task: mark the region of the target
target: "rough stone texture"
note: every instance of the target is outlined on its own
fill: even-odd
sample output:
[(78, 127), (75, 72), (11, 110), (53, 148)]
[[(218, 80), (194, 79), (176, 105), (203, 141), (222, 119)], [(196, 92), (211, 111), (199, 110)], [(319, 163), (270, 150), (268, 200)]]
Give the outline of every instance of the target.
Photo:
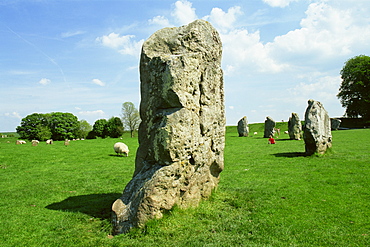
[(341, 121), (340, 119), (332, 118), (330, 119), (331, 125), (331, 130), (338, 130), (340, 126), (341, 122)]
[(208, 198), (214, 188), (218, 185), (220, 174), (224, 167), (224, 159), (223, 155), (225, 127), (223, 76), (221, 65), (222, 44), (218, 33), (207, 21), (198, 20), (187, 25), (177, 28), (165, 28), (156, 32), (143, 44), (140, 65), (141, 93), (140, 114), (142, 121), (139, 128), (139, 146), (136, 158), (134, 176), (124, 190), (122, 197), (116, 200), (112, 206), (114, 231), (115, 234), (125, 233), (133, 227), (142, 227), (148, 219), (161, 218), (163, 213), (176, 205), (182, 208), (197, 206), (201, 199)]
[(308, 106), (305, 113), (305, 122), (304, 131), (303, 138), (304, 136), (306, 154), (311, 155), (315, 153), (321, 154), (325, 153), (327, 149), (332, 147), (332, 139), (329, 115), (320, 102), (310, 99), (308, 102)]
[(288, 132), (291, 140), (300, 140), (301, 138), (302, 130), (302, 126), (301, 122), (297, 113), (292, 113), (291, 117), (289, 118), (288, 125)]
[(272, 118), (268, 116), (267, 118), (266, 116), (265, 125), (264, 134), (264, 138), (269, 138), (270, 136), (274, 136), (276, 123)]
[(249, 130), (247, 117), (245, 115), (243, 118), (238, 121), (238, 126), (237, 126), (239, 137), (247, 137), (249, 134)]

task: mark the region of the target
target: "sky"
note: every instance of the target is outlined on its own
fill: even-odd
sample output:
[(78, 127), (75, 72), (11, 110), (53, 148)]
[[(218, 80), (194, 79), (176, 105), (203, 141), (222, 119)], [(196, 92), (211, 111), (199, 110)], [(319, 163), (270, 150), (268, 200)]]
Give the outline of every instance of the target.
[(142, 43), (159, 29), (185, 25), (197, 19), (207, 20), (218, 30), (223, 44), (222, 66), (224, 73), (225, 105), (227, 125), (235, 125), (245, 115), (250, 123), (262, 123), (268, 115), (276, 121), (287, 121), (294, 111), (303, 121), (308, 99), (313, 99), (321, 102), (331, 117), (341, 117), (345, 111), (337, 97), (341, 81), (340, 72), (347, 60), (357, 55), (370, 55), (370, 1), (364, 0), (177, 0), (1, 0), (0, 8), (0, 132), (14, 131), (24, 117), (33, 113), (69, 112), (93, 125), (96, 120), (120, 115), (123, 102), (132, 102), (139, 109), (140, 99), (139, 61)]

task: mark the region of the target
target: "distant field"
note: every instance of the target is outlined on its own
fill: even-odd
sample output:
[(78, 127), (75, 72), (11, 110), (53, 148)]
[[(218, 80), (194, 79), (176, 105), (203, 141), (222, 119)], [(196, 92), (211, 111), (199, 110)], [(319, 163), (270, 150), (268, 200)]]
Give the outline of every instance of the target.
[[(65, 147), (62, 142), (55, 142), (52, 146), (41, 143), (35, 148), (29, 143), (22, 145), (15, 145), (16, 138), (0, 138), (0, 246), (242, 246), (370, 246), (370, 222), (370, 129), (333, 131), (333, 147), (329, 155), (307, 157), (303, 155), (305, 142), (288, 140), (288, 135), (284, 134), (286, 123), (277, 123), (282, 132), (275, 145), (268, 145), (263, 135), (263, 124), (250, 124), (250, 133), (258, 132), (257, 136), (239, 137), (235, 126), (226, 128), (225, 169), (222, 173), (219, 186), (210, 199), (201, 203), (198, 207), (185, 210), (173, 209), (163, 219), (150, 221), (144, 229), (136, 229), (125, 235), (111, 237), (110, 208), (113, 201), (121, 195), (122, 191), (131, 178), (134, 169), (135, 155), (138, 144), (137, 139), (124, 136), (123, 140), (111, 138), (79, 141), (71, 141), (70, 146)], [(128, 157), (115, 156), (112, 145), (118, 141), (124, 141), (131, 149)]]

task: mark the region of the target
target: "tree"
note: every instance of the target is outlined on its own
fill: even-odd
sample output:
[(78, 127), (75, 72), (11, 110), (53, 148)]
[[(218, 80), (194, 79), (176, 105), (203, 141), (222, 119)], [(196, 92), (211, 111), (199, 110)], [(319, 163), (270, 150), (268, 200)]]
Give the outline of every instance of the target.
[(124, 131), (123, 124), (120, 118), (118, 117), (112, 117), (108, 120), (107, 125), (107, 134), (112, 138), (116, 138), (120, 137), (123, 133)]
[(29, 115), (22, 119), (21, 124), (16, 129), (21, 138), (31, 140), (35, 139), (40, 140), (45, 140), (50, 138), (50, 137), (54, 140), (59, 140), (70, 139), (74, 138), (78, 129), (78, 121), (77, 117), (70, 113), (55, 112), (46, 114), (34, 113)]
[(363, 55), (359, 55), (348, 60), (345, 64), (340, 73), (341, 74), (342, 82), (337, 96), (340, 100), (342, 106), (346, 108), (345, 116), (350, 117), (362, 117), (366, 119), (370, 119), (370, 57)]
[(79, 122), (79, 126), (77, 131), (76, 133), (77, 137), (81, 138), (85, 138), (87, 137), (89, 133), (93, 128), (86, 120), (80, 120)]
[(107, 135), (107, 123), (108, 123), (106, 119), (98, 119), (100, 120), (96, 120), (93, 126), (93, 131), (95, 135), (95, 136), (105, 138)]
[(47, 126), (45, 126), (41, 124), (37, 125), (37, 127), (38, 132), (36, 140), (44, 141), (50, 139), (52, 135), (50, 128)]
[(49, 123), (50, 129), (52, 133), (52, 139), (54, 140), (58, 140), (71, 139), (75, 138), (77, 132), (79, 127), (78, 118), (74, 115), (71, 113), (55, 112), (51, 113), (51, 118)]
[(45, 114), (34, 113), (29, 115), (28, 115), (24, 118), (21, 121), (21, 122), (20, 126), (17, 126), (16, 129), (17, 133), (20, 135), (20, 138), (25, 139), (31, 140), (38, 139), (39, 137), (40, 126), (48, 126), (47, 119), (45, 118)]
[(122, 106), (122, 121), (125, 127), (130, 130), (131, 136), (132, 138), (133, 136), (134, 130), (138, 129), (140, 122), (140, 118), (138, 110), (137, 110), (132, 102), (124, 102)]

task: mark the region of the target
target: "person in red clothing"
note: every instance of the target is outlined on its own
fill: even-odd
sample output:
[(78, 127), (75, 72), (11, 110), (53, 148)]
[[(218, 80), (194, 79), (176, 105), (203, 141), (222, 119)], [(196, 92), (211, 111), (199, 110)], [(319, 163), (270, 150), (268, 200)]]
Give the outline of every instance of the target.
[(275, 140), (270, 134), (270, 138), (268, 140), (268, 144), (275, 144)]

